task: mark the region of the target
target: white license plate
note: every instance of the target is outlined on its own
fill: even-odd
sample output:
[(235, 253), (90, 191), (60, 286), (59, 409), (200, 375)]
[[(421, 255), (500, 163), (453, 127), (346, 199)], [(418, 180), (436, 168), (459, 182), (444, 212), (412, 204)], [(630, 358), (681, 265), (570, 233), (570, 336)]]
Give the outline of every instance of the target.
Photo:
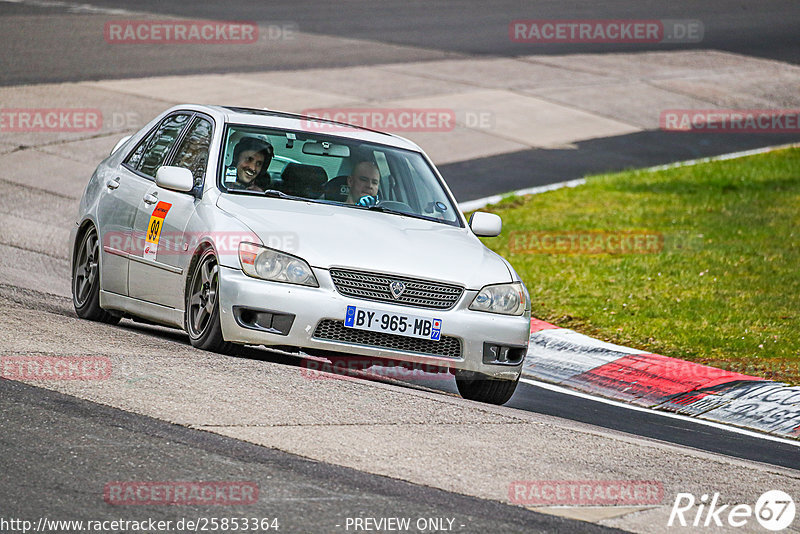
[(344, 327), (359, 329), (438, 341), (441, 335), (442, 323), (441, 319), (412, 315), (398, 314), (354, 306), (347, 306)]

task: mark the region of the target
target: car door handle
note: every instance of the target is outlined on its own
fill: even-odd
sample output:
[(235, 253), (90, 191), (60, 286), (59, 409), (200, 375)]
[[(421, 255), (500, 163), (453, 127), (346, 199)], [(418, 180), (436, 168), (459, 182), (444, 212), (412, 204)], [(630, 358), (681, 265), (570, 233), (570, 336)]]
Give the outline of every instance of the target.
[(158, 200), (157, 196), (153, 194), (147, 194), (143, 197), (143, 201), (147, 204), (155, 204)]
[(120, 185), (119, 181), (119, 177), (110, 180), (106, 183), (106, 187), (111, 190), (113, 190), (117, 189)]

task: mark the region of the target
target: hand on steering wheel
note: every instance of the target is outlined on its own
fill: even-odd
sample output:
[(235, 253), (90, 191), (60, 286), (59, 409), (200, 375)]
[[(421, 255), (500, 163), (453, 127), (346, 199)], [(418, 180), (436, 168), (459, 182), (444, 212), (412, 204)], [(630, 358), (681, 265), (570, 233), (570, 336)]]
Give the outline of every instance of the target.
[(360, 197), (357, 203), (358, 205), (366, 207), (374, 207), (377, 203), (377, 198), (373, 196), (369, 195), (365, 195)]

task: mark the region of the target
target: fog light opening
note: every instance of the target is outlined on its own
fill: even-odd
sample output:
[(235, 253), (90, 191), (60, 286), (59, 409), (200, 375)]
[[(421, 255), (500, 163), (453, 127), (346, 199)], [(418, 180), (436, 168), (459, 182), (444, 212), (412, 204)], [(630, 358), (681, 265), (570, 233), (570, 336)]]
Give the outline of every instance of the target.
[(510, 366), (517, 365), (523, 361), (527, 351), (526, 347), (503, 345), (498, 343), (484, 342), (483, 349), (483, 362), (487, 364), (502, 365), (508, 365)]

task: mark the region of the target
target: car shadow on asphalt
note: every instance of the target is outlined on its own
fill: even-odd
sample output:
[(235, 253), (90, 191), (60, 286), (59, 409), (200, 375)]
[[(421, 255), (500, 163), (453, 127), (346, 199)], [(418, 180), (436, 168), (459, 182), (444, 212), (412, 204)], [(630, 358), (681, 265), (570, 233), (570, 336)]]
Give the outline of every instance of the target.
[[(361, 356), (342, 354), (290, 354), (283, 350), (264, 347), (243, 345), (235, 347), (232, 353), (225, 355), (230, 357), (261, 361), (299, 368), (308, 373), (320, 373), (332, 379), (350, 380), (360, 379), (428, 392), (456, 394), (454, 378), (450, 375), (427, 373), (418, 369), (411, 369), (398, 365), (392, 366), (390, 362), (384, 359), (372, 359)], [(179, 329), (127, 319), (123, 319), (117, 327), (147, 335), (157, 337), (191, 347), (187, 333)]]

